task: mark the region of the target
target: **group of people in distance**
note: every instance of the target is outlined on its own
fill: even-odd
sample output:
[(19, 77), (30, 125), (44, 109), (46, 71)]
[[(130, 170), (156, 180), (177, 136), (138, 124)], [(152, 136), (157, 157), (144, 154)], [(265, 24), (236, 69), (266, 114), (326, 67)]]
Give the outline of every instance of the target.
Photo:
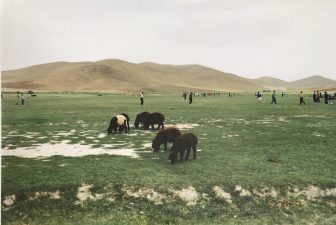
[(21, 104), (22, 105), (24, 105), (25, 98), (23, 93), (22, 91), (21, 95), (19, 91), (17, 91), (17, 101), (16, 105), (19, 105), (20, 103), (19, 103), (21, 99)]
[(314, 91), (313, 94), (313, 99), (314, 103), (320, 103), (320, 99), (323, 98), (324, 98), (325, 104), (328, 104), (329, 96), (327, 92), (325, 91), (323, 96), (321, 91)]
[[(323, 96), (322, 93), (323, 92), (315, 91), (314, 91), (313, 96), (313, 101), (316, 103), (320, 103), (320, 98), (324, 98), (325, 104), (328, 104), (329, 96), (329, 94), (325, 91)], [(303, 91), (300, 91), (299, 98), (299, 104), (302, 105), (302, 104), (305, 105), (304, 96)], [(275, 91), (273, 89), (273, 92), (271, 96), (272, 98), (271, 104), (277, 104)], [(263, 95), (258, 91), (255, 95), (257, 98), (259, 103), (262, 103), (262, 97)], [(282, 98), (284, 96), (283, 92), (282, 94)]]
[(188, 94), (190, 95), (186, 94), (188, 93), (186, 92), (183, 93), (183, 97), (186, 101), (187, 97), (188, 96), (189, 96), (189, 104), (191, 104), (193, 99), (193, 95), (195, 95), (191, 92)]

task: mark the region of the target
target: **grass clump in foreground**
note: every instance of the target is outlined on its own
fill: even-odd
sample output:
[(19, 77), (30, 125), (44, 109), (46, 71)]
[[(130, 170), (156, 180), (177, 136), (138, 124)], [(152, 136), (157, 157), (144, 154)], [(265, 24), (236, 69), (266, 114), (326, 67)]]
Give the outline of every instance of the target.
[[(170, 95), (146, 96), (144, 106), (140, 106), (137, 97), (108, 95), (100, 96), (82, 94), (68, 95), (39, 94), (37, 98), (27, 99), (25, 106), (15, 105), (15, 96), (5, 96), (2, 103), (2, 149), (14, 150), (52, 143), (53, 148), (63, 141), (67, 141), (67, 146), (79, 145), (88, 146), (92, 149), (133, 149), (139, 158), (111, 155), (88, 155), (80, 157), (65, 157), (60, 155), (39, 159), (6, 156), (2, 156), (2, 224), (186, 224), (265, 224), (302, 223), (335, 224), (336, 155), (335, 150), (336, 140), (331, 138), (334, 134), (336, 123), (334, 119), (335, 105), (313, 104), (298, 106), (298, 97), (289, 95), (278, 99), (278, 105), (258, 104), (253, 95), (243, 94), (230, 98), (223, 96), (195, 98), (193, 104), (187, 105), (180, 96)], [(156, 132), (136, 130), (132, 127), (131, 134), (104, 135), (110, 119), (114, 115), (124, 112), (130, 116), (132, 125), (136, 115), (142, 111), (161, 112), (166, 116), (166, 125), (178, 125), (184, 128), (183, 132), (193, 132), (199, 139), (197, 159), (172, 166), (167, 160), (169, 152), (162, 152), (161, 156), (151, 153), (150, 144)], [(215, 186), (219, 187), (220, 192), (213, 191)]]

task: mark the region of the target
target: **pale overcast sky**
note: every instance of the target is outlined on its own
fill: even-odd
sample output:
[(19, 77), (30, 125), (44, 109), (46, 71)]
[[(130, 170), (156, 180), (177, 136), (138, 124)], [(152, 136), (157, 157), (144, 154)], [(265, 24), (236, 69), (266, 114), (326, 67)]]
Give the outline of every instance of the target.
[(148, 61), (165, 64), (199, 64), (250, 78), (265, 76), (271, 76), (286, 80), (294, 80), (318, 74), (336, 80), (336, 0), (3, 0), (2, 24), (2, 70), (19, 68), (44, 63), (58, 61), (94, 61), (111, 58), (120, 59), (136, 63)]

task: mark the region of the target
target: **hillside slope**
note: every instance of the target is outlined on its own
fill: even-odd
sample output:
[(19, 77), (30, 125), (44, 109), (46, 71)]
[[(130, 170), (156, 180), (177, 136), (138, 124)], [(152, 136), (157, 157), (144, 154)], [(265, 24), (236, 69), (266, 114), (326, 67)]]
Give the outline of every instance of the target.
[(93, 62), (79, 62), (75, 63), (61, 62), (43, 64), (16, 70), (7, 71), (3, 71), (2, 76), (2, 87), (16, 89), (31, 89), (45, 91), (117, 91), (124, 92), (146, 90), (156, 91), (207, 90), (229, 91), (254, 90), (259, 89), (262, 87), (251, 80), (231, 74), (226, 73), (206, 67), (198, 65), (164, 65), (152, 63), (144, 63), (136, 64), (120, 60), (112, 59)]
[(291, 82), (289, 82), (270, 77), (263, 77), (256, 79), (249, 79), (232, 74), (223, 72), (207, 67), (199, 65), (165, 65), (148, 62), (136, 64), (116, 59), (108, 59), (95, 62), (58, 62), (43, 64), (15, 70), (2, 71), (2, 88), (6, 90), (25, 90), (32, 89), (38, 91), (88, 91), (111, 92), (138, 92), (142, 90), (147, 91), (163, 92), (180, 91), (254, 91), (267, 89), (282, 90), (315, 89), (320, 89), (336, 87), (336, 81), (319, 76), (314, 76)]

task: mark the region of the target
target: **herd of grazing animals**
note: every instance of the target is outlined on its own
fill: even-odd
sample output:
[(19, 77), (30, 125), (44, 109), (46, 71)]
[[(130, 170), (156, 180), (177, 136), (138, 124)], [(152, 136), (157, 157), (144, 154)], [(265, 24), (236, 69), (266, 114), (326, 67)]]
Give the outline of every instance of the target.
[[(152, 141), (152, 147), (154, 152), (158, 152), (160, 150), (160, 146), (164, 143), (164, 150), (167, 151), (167, 143), (173, 143), (170, 154), (168, 159), (169, 159), (173, 165), (177, 161), (178, 153), (180, 156), (180, 162), (188, 160), (192, 148), (193, 151), (193, 159), (196, 159), (196, 147), (198, 140), (196, 136), (192, 133), (188, 133), (182, 134), (178, 128), (172, 127), (164, 128), (164, 122), (165, 118), (163, 114), (158, 112), (151, 113), (147, 112), (143, 112), (137, 115), (134, 124), (137, 129), (141, 126), (143, 130), (148, 130), (150, 126), (154, 131), (154, 125), (158, 125), (157, 129), (159, 130), (161, 126), (162, 130), (158, 131), (156, 135)], [(125, 133), (130, 132), (129, 117), (126, 113), (122, 113), (111, 118), (109, 126), (107, 130), (108, 135), (114, 133), (125, 131)]]

